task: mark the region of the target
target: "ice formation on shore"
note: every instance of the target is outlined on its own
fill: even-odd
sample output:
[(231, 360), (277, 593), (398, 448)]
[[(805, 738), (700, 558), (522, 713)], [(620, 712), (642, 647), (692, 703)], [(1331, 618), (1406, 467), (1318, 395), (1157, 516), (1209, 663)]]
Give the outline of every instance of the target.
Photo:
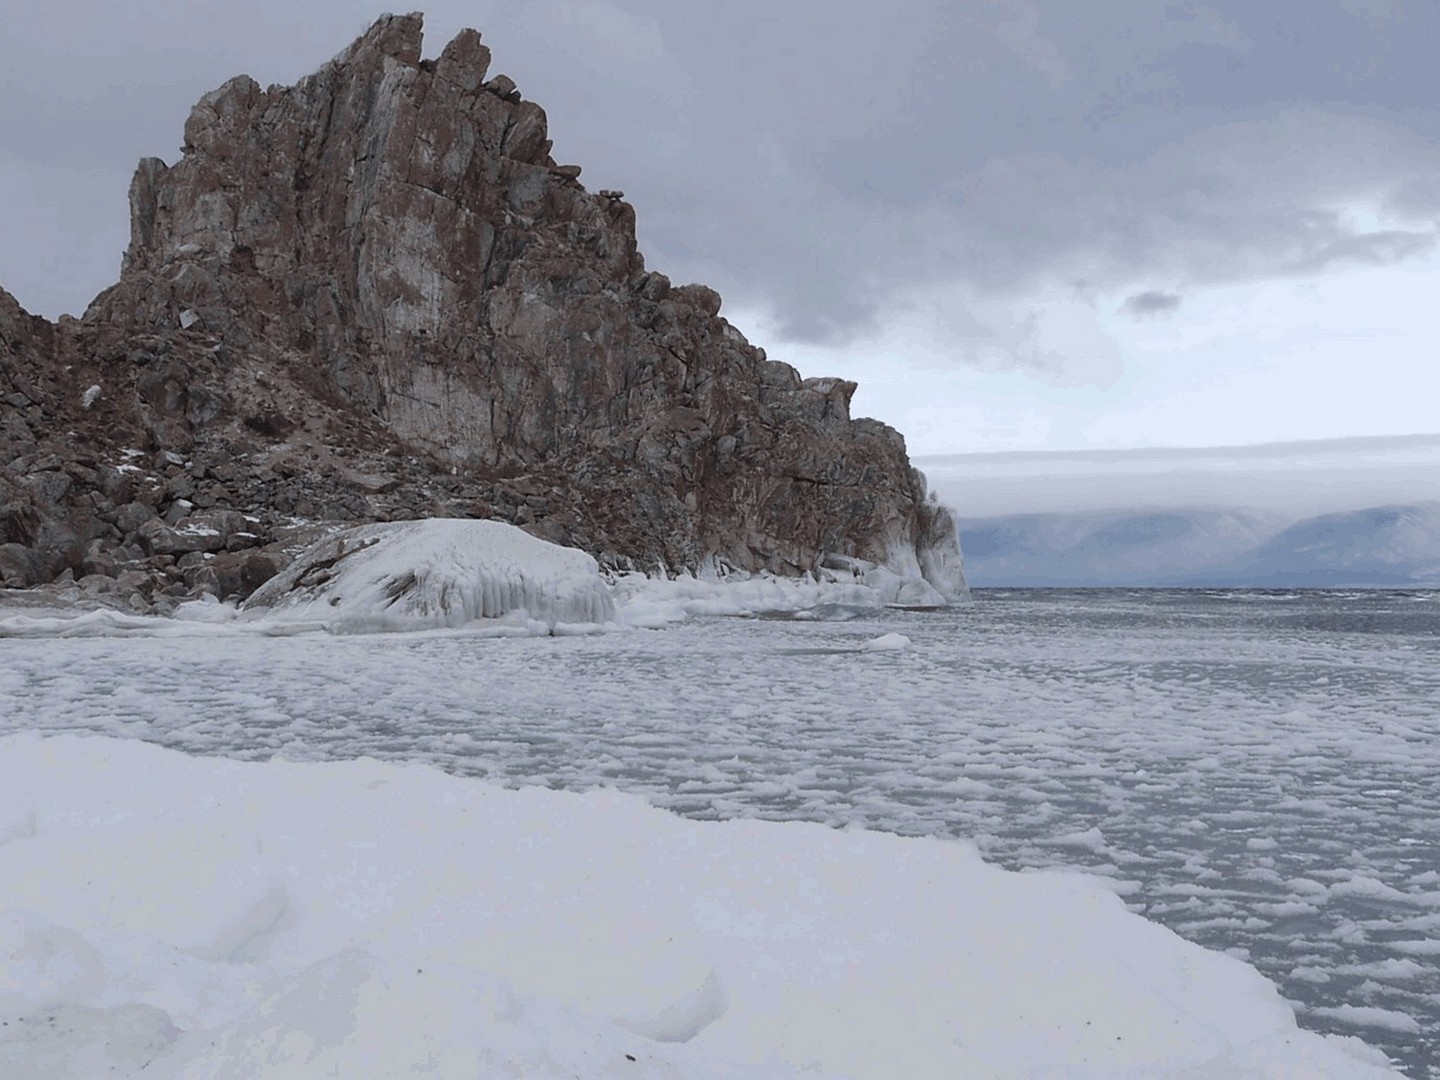
[(904, 577), (889, 567), (854, 558), (831, 556), (810, 575), (795, 577), (706, 565), (699, 574), (629, 573), (602, 575), (594, 558), (582, 551), (553, 544), (501, 521), (440, 518), (372, 524), (348, 529), (316, 542), (238, 606), (207, 596), (178, 605), (171, 620), (100, 607), (74, 589), (0, 594), (0, 637), (163, 636), (208, 631), (290, 634), (314, 631), (353, 633), (467, 628), (467, 632), (496, 635), (571, 633), (669, 624), (693, 615), (763, 615), (780, 613), (809, 618), (837, 618), (885, 606), (935, 608), (969, 596), (958, 573), (951, 575), (952, 592), (940, 593), (915, 563)]
[(589, 626), (614, 621), (614, 605), (594, 559), (584, 552), (543, 541), (512, 525), (492, 520), (429, 519), (366, 525), (341, 532), (310, 547), (285, 570), (251, 595), (243, 605), (244, 617), (315, 625), (338, 630), (396, 630), (453, 627), (479, 620), (505, 620), (518, 626), (537, 621), (547, 628)]

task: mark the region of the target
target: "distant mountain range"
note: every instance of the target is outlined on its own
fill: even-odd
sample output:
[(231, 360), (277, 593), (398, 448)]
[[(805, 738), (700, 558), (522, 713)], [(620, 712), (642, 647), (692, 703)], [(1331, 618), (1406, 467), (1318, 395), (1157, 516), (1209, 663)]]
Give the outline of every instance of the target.
[(1440, 587), (1440, 502), (1420, 502), (1325, 514), (1298, 521), (1261, 511), (1233, 509), (1166, 509), (1154, 511), (1031, 513), (960, 521), (966, 576), (973, 586), (1158, 586), (1185, 587)]

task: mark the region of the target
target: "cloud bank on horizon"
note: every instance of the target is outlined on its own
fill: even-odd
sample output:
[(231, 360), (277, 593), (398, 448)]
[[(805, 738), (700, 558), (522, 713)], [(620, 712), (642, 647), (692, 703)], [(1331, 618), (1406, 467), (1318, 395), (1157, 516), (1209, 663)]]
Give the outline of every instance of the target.
[(1355, 438), (1249, 446), (1056, 453), (1003, 453), (946, 455), (917, 459), (933, 490), (966, 520), (1026, 514), (1059, 514), (1100, 511), (1243, 510), (1267, 513), (1285, 524), (1307, 516), (1373, 508), (1387, 504), (1440, 503), (1440, 435), (1392, 438)]
[[(922, 394), (940, 414), (863, 389), (860, 404), (909, 432), (918, 451), (998, 446), (1141, 444), (1198, 438), (1148, 414), (1147, 400), (1192, 400), (1184, 368), (1214, 354), (1242, 396), (1276, 392), (1250, 375), (1272, 363), (1273, 334), (1305, 327), (1313, 310), (1360, 307), (1372, 291), (1403, 292), (1375, 274), (1430, 272), (1440, 215), (1440, 119), (1428, 71), (1440, 8), (1397, 0), (1299, 0), (1259, 6), (1235, 0), (1075, 5), (1064, 0), (899, 0), (881, 10), (849, 0), (673, 5), (651, 0), (540, 0), (522, 5), (438, 0), (428, 6), (428, 55), (466, 24), (481, 29), (501, 69), (549, 111), (557, 158), (583, 164), (588, 186), (623, 188), (639, 212), (641, 243), (653, 267), (716, 286), (751, 337), (865, 373), (940, 370)], [(125, 188), (138, 156), (175, 157), (184, 115), (200, 94), (242, 70), (263, 82), (294, 82), (340, 49), (377, 14), (365, 4), (325, 0), (300, 8), (270, 0), (237, 7), (195, 0), (139, 13), (89, 0), (66, 0), (8, 12), (0, 26), (0, 233), (0, 283), (41, 314), (77, 311), (113, 278), (126, 238)], [(1329, 398), (1306, 405), (1270, 437), (1421, 430), (1414, 406), (1375, 394), (1341, 408), (1335, 383), (1377, 339), (1397, 355), (1422, 345), (1405, 309), (1327, 333), (1325, 342), (1279, 349), (1277, 380), (1293, 385), (1316, 348)], [(997, 405), (998, 444), (973, 426), (964, 398), (1041, 387), (1034, 416)], [(1258, 414), (1219, 424), (1209, 442), (1260, 440), (1269, 428)], [(1429, 369), (1406, 353), (1375, 380), (1409, 380)], [(1259, 329), (1220, 336), (1264, 293)], [(1313, 294), (1323, 284), (1343, 281), (1340, 297)], [(1185, 412), (1210, 409), (1203, 393)]]

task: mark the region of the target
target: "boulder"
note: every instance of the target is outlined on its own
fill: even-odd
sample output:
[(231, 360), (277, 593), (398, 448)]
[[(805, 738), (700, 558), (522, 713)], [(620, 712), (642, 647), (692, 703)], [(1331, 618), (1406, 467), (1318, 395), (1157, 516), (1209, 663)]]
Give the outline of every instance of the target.
[(33, 550), (26, 545), (15, 543), (0, 544), (0, 585), (12, 588), (26, 588), (37, 583), (40, 576), (39, 562)]
[(251, 551), (237, 551), (216, 555), (207, 565), (214, 577), (216, 595), (222, 599), (245, 598), (276, 575), (288, 561), (284, 557), (274, 553)]

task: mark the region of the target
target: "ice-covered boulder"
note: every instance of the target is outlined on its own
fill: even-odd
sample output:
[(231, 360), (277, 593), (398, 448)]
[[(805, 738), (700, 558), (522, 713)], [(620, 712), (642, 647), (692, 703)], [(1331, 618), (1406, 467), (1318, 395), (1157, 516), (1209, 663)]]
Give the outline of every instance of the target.
[(613, 600), (593, 558), (584, 552), (543, 541), (510, 524), (485, 520), (433, 519), (365, 525), (336, 534), (305, 550), (288, 569), (259, 588), (244, 604), (244, 617), (320, 624), (328, 628), (352, 631), (421, 629), (457, 626), (482, 619), (504, 619), (522, 626), (536, 621), (553, 631), (556, 627), (605, 623), (614, 620)]

